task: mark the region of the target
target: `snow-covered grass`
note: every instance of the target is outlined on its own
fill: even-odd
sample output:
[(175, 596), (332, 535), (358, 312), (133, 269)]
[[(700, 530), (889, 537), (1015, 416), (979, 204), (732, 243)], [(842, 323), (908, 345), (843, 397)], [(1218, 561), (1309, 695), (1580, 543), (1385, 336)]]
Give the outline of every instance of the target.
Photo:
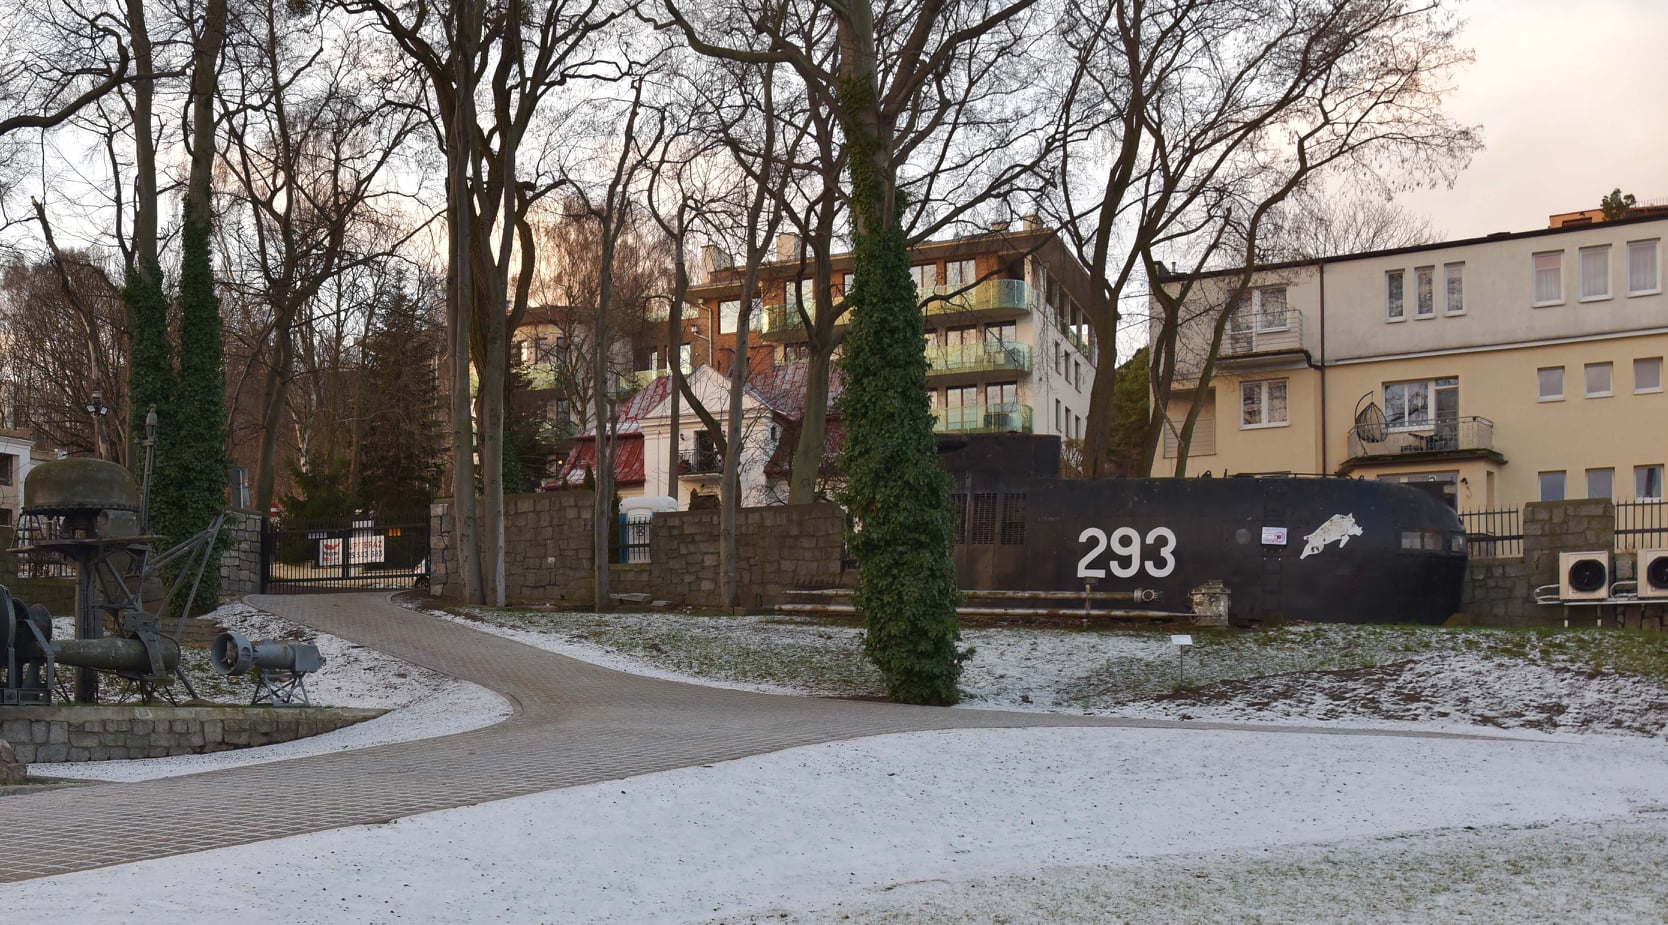
[(1668, 845), (1668, 784), (1659, 744), (1618, 738), (1567, 743), (1141, 729), (1034, 729), (917, 733), (814, 746), (357, 827), (0, 887), (0, 909), (26, 922), (72, 907), (85, 925), (129, 920), (135, 909), (169, 909), (170, 920), (188, 923), (358, 923), (1125, 922), (1631, 923), (1661, 921), (1665, 886), (1654, 864)]
[[(1619, 732), (1651, 736), (1668, 735), (1668, 636), (1613, 630), (1525, 630), (1324, 624), (1246, 631), (1192, 631), (1195, 643), (1181, 665), (1167, 633), (1124, 629), (1005, 627), (963, 629), (963, 644), (972, 649), (961, 680), (965, 706), (1175, 718), (1295, 723), (1318, 722), (1456, 729), (1480, 725), (1557, 732)], [(861, 653), (862, 630), (850, 623), (784, 616), (707, 616), (665, 612), (597, 614), (541, 610), (463, 608), (445, 616), (558, 652), (628, 671), (744, 688), (825, 696), (878, 696), (884, 692), (878, 675)]]
[[(217, 622), (254, 640), (277, 639), (311, 642), (325, 658), (324, 668), (304, 681), (313, 705), (389, 710), (380, 717), (319, 736), (257, 748), (163, 758), (77, 763), (42, 763), (30, 765), (31, 777), (131, 781), (152, 779), (458, 733), (497, 723), (510, 715), (511, 707), (503, 698), (475, 684), (464, 682), (327, 634), (320, 633), (241, 603), (230, 603), (209, 615)], [(187, 648), (182, 651), (182, 663), (202, 697), (224, 703), (248, 703), (254, 684), (248, 675), (225, 679), (209, 670), (206, 650)]]

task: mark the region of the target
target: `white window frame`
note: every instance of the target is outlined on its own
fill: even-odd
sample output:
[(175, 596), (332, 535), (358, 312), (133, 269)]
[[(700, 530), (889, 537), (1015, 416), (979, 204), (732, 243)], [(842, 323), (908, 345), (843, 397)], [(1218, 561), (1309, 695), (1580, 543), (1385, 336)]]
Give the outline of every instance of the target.
[[(1648, 394), (1661, 393), (1663, 389), (1662, 383), (1663, 357), (1643, 357), (1633, 359), (1633, 394)], [(1656, 383), (1654, 386), (1640, 386), (1640, 370), (1654, 367)]]
[[(1252, 330), (1257, 333), (1283, 332), (1289, 330), (1292, 310), (1289, 304), (1287, 286), (1266, 286), (1259, 287), (1252, 291), (1250, 304), (1252, 324)], [(1281, 311), (1278, 316), (1278, 324), (1268, 323), (1274, 317), (1265, 304), (1269, 296), (1272, 292), (1280, 292)]]
[[(1611, 266), (1610, 257), (1611, 245), (1605, 244), (1579, 248), (1578, 253), (1579, 299), (1581, 303), (1609, 300), (1611, 296)], [(1602, 273), (1596, 272), (1590, 277), (1588, 267), (1588, 256), (1601, 257), (1603, 264)], [(1589, 292), (1589, 283), (1602, 284), (1602, 289), (1597, 285), (1592, 287), (1594, 291)]]
[[(911, 275), (916, 285), (918, 293), (927, 293), (937, 286), (938, 272), (938, 267), (936, 263), (926, 263), (924, 264), (916, 264), (911, 266)], [(931, 278), (931, 282), (925, 282), (927, 278)]]
[[(1562, 270), (1563, 250), (1539, 252), (1532, 255), (1531, 297), (1531, 307), (1547, 307), (1565, 304), (1564, 286), (1562, 278)], [(1543, 268), (1556, 273), (1556, 297), (1543, 300), (1537, 297), (1539, 279), (1543, 269), (1540, 265), (1542, 257), (1556, 260), (1556, 267)]]
[[(1650, 239), (1627, 242), (1628, 254), (1628, 288), (1627, 295), (1631, 297), (1661, 294), (1661, 273), (1659, 239)], [(1652, 263), (1652, 282), (1650, 288), (1634, 289), (1633, 285), (1635, 253), (1648, 252)]]
[[(1284, 378), (1276, 379), (1247, 381), (1241, 382), (1240, 425), (1241, 430), (1273, 428), (1289, 426), (1290, 410), (1290, 401), (1289, 380)], [(1269, 407), (1269, 393), (1273, 384), (1279, 384), (1285, 396), (1286, 418), (1278, 421), (1268, 421)], [(1261, 420), (1255, 423), (1246, 423), (1244, 419), (1244, 405), (1248, 389), (1254, 389), (1258, 397), (1258, 415)]]
[[(1401, 269), (1385, 270), (1385, 314), (1387, 323), (1403, 322), (1407, 320), (1406, 307), (1406, 289), (1405, 270)], [(1395, 283), (1394, 289), (1391, 282)]]
[[(1556, 500), (1564, 500), (1568, 499), (1567, 470), (1548, 470), (1537, 473), (1537, 497), (1539, 501)], [(1546, 489), (1548, 477), (1557, 477), (1558, 498), (1548, 498)]]
[[(1465, 311), (1464, 302), (1464, 262), (1453, 262), (1444, 264), (1444, 313), (1450, 316), (1463, 315)], [(1459, 298), (1452, 298), (1457, 290)]]
[[(1663, 500), (1664, 483), (1664, 464), (1659, 463), (1634, 466), (1635, 484), (1635, 501), (1658, 501)], [(1649, 493), (1646, 484), (1649, 479), (1649, 474), (1653, 469), (1655, 473), (1656, 493)]]
[[(1584, 393), (1586, 398), (1597, 398), (1612, 397), (1614, 393), (1614, 372), (1613, 363), (1609, 362), (1583, 364), (1584, 380)], [(1605, 370), (1606, 388), (1594, 391), (1592, 379), (1593, 372), (1600, 369)]]
[[(1387, 426), (1391, 432), (1417, 431), (1431, 428), (1439, 418), (1437, 414), (1437, 394), (1440, 390), (1453, 389), (1456, 394), (1455, 418), (1458, 414), (1458, 376), (1451, 376), (1416, 380), (1396, 380), (1382, 383), (1380, 393)], [(1426, 418), (1411, 418), (1404, 416), (1401, 423), (1392, 422), (1389, 415), (1389, 400), (1390, 388), (1399, 386), (1423, 386), (1426, 394)]]
[(1436, 318), (1434, 280), (1434, 266), (1415, 267), (1415, 318), (1421, 320)]
[(741, 304), (740, 299), (734, 300), (722, 300), (719, 304), (717, 333), (721, 335), (738, 333), (741, 310)]
[[(1585, 470), (1585, 479), (1586, 497), (1590, 499), (1597, 499), (1610, 500), (1614, 498), (1614, 478), (1615, 472), (1614, 468), (1590, 468)], [(1596, 494), (1594, 490), (1595, 486), (1594, 482), (1595, 476), (1601, 476), (1608, 484), (1607, 490), (1602, 494)]]
[[(1564, 400), (1565, 394), (1564, 386), (1565, 372), (1565, 367), (1561, 366), (1554, 367), (1542, 367), (1537, 369), (1537, 401), (1542, 402), (1552, 402)], [(1558, 388), (1556, 393), (1546, 392), (1546, 382), (1541, 374), (1556, 371)]]

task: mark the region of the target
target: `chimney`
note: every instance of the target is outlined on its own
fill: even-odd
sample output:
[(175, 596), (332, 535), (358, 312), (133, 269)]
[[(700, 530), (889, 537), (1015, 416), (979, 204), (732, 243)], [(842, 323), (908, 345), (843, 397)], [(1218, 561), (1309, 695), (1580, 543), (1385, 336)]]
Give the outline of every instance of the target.
[(789, 232), (777, 234), (776, 241), (776, 262), (798, 262), (802, 256), (802, 249), (800, 239), (797, 234)]
[(1038, 230), (1042, 227), (1040, 217), (1036, 212), (1023, 216), (1022, 223), (1023, 230), (1028, 231), (1034, 231)]

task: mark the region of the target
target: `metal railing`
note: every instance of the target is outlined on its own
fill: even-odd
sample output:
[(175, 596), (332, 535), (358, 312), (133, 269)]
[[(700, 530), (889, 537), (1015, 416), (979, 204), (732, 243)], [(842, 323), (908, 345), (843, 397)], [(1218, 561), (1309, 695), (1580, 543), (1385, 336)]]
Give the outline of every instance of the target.
[(621, 513), (619, 517), (618, 560), (620, 564), (636, 564), (650, 562), (650, 534), (652, 521), (648, 519), (633, 520), (632, 515)]
[(700, 475), (721, 473), (724, 465), (723, 456), (715, 449), (682, 450), (679, 454), (679, 475)]
[[(1035, 289), (1023, 280), (1005, 279), (991, 279), (970, 286), (956, 285), (933, 286), (919, 291), (924, 315), (928, 316), (1004, 309), (1030, 312), (1039, 305)], [(796, 302), (766, 304), (755, 314), (756, 322), (753, 329), (765, 334), (804, 329), (804, 320)], [(839, 319), (838, 325), (850, 324), (849, 312)]]
[(1298, 311), (1288, 308), (1283, 310), (1256, 313), (1246, 316), (1247, 328), (1226, 331), (1219, 353), (1219, 359), (1230, 359), (1277, 352), (1301, 350), (1303, 346), (1301, 315)]
[(1619, 551), (1659, 548), (1668, 547), (1668, 501), (1658, 500), (1615, 502), (1615, 549)]
[(943, 433), (998, 433), (1013, 432), (1032, 433), (1032, 409), (1029, 405), (1018, 403), (995, 403), (997, 404), (971, 405), (935, 409), (934, 432)]
[(927, 357), (930, 375), (990, 371), (1012, 371), (1026, 373), (1031, 371), (1032, 348), (1027, 344), (982, 342), (969, 344), (959, 344), (928, 348)]
[(1441, 452), (1492, 450), (1492, 420), (1480, 417), (1453, 417), (1356, 426), (1349, 429), (1348, 448), (1350, 458)]
[(1464, 512), (1459, 514), (1466, 533), (1469, 556), (1473, 558), (1498, 558), (1517, 557), (1523, 554), (1522, 512), (1520, 508)]

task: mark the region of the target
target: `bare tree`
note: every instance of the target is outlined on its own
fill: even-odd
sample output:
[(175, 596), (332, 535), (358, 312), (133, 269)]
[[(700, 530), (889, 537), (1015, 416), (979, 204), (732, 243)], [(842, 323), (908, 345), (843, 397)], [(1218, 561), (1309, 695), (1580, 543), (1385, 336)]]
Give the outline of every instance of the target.
[[(1115, 344), (1132, 281), (1156, 278), (1159, 258), (1199, 268), (1226, 260), (1249, 266), (1271, 212), (1296, 191), (1332, 176), (1347, 175), (1387, 184), (1410, 178), (1450, 179), (1477, 147), (1476, 134), (1444, 115), (1445, 78), (1469, 57), (1454, 46), (1457, 25), (1443, 0), (1290, 0), (1250, 5), (1224, 0), (1172, 4), (1135, 0), (1103, 0), (1069, 9), (1064, 34), (1075, 63), (1059, 110), (1066, 154), (1051, 205), (1095, 283), (1088, 312), (1095, 337), (1105, 347)], [(1085, 467), (1090, 475), (1107, 474), (1115, 374), (1109, 362), (1093, 385)], [(1173, 378), (1174, 318), (1161, 295), (1151, 366), (1155, 391), (1164, 392)]]
[(1257, 248), (1257, 263), (1314, 259), (1386, 249), (1424, 245), (1436, 241), (1439, 236), (1428, 221), (1377, 195), (1340, 195), (1301, 189), (1269, 216), (1269, 226), (1261, 233)]

